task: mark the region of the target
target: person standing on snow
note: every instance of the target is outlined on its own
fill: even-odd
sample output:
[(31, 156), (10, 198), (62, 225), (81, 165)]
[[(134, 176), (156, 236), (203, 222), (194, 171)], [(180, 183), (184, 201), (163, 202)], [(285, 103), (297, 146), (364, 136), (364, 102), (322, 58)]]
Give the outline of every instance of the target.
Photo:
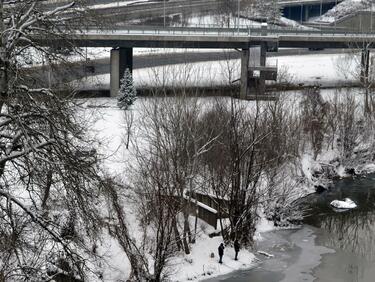
[(235, 258), (235, 260), (238, 260), (238, 254), (240, 250), (240, 245), (237, 239), (234, 241)]
[(220, 258), (219, 263), (222, 263), (222, 258), (224, 254), (224, 248), (225, 248), (223, 243), (222, 242), (218, 248), (219, 258)]

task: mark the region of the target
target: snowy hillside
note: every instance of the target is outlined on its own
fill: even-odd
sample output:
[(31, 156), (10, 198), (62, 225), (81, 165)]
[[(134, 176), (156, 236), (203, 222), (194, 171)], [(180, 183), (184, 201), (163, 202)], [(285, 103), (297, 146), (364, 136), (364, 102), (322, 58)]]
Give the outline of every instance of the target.
[(334, 7), (326, 13), (320, 17), (316, 19), (314, 19), (314, 21), (331, 23), (339, 19), (362, 10), (369, 8), (371, 5), (371, 1), (369, 0), (345, 0)]

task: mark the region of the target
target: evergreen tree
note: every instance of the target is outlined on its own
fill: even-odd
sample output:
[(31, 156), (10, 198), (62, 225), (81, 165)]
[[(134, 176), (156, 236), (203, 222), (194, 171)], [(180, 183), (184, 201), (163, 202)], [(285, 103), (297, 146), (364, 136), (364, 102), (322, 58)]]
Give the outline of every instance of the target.
[(255, 3), (254, 8), (255, 6), (256, 13), (259, 18), (266, 19), (268, 11), (268, 4), (266, 0), (256, 0)]
[(268, 23), (272, 24), (276, 24), (279, 23), (280, 17), (282, 16), (282, 12), (278, 2), (278, 0), (256, 0), (254, 6), (258, 17), (264, 20)]
[(268, 9), (267, 18), (267, 22), (273, 24), (278, 24), (282, 15), (281, 7), (279, 5), (278, 0), (271, 0), (269, 1), (268, 2)]
[(132, 73), (131, 73), (129, 69), (126, 69), (123, 77), (120, 81), (120, 86), (118, 98), (118, 106), (122, 109), (126, 110), (135, 102), (136, 98), (136, 89), (133, 83)]

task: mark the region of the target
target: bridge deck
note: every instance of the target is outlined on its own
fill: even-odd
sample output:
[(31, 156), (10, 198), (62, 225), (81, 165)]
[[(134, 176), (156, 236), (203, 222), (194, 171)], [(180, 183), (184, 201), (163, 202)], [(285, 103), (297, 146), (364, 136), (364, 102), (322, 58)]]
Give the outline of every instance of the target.
[[(375, 33), (356, 33), (332, 32), (311, 30), (267, 29), (267, 35), (262, 35), (264, 31), (260, 28), (239, 29), (215, 28), (146, 28), (133, 27), (114, 31), (94, 30), (75, 35), (70, 41), (78, 46), (85, 47), (143, 47), (176, 48), (231, 48), (241, 48), (245, 49), (250, 47), (259, 45), (263, 42), (272, 42), (277, 43), (279, 47), (320, 48), (351, 48), (359, 47), (365, 44), (369, 48), (373, 48), (375, 41)], [(51, 43), (59, 45), (66, 44), (65, 39), (52, 39), (36, 38), (40, 44), (51, 45)]]

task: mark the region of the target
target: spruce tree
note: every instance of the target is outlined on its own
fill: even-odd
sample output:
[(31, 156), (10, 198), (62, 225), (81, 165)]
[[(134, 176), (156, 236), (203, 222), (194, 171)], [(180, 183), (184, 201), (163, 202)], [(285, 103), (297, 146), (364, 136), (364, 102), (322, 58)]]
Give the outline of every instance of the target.
[(282, 13), (278, 0), (256, 0), (255, 2), (255, 6), (254, 6), (258, 17), (264, 20), (268, 23), (273, 24), (278, 24), (282, 15)]
[(278, 0), (269, 0), (268, 3), (268, 9), (267, 18), (267, 22), (273, 24), (278, 24), (282, 16), (282, 12), (280, 6), (278, 2)]
[(120, 81), (120, 86), (118, 98), (118, 105), (121, 109), (126, 110), (135, 102), (137, 93), (136, 94), (136, 89), (133, 83), (132, 73), (131, 73), (129, 69), (126, 69), (123, 77)]

